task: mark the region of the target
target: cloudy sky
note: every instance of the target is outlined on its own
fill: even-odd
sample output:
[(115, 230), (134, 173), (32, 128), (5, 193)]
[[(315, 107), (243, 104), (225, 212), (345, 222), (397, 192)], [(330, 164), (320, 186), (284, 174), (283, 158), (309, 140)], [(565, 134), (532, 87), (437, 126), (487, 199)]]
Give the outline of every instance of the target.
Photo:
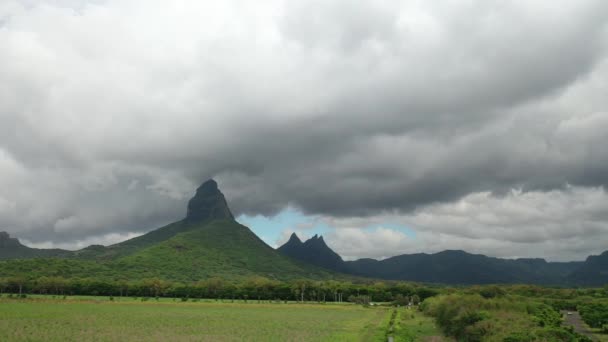
[(282, 244), (293, 230), (305, 237), (323, 232), (329, 245), (346, 258), (383, 257), (397, 254), (459, 249), (501, 257), (544, 257), (551, 260), (579, 260), (608, 248), (608, 2), (603, 0), (557, 1), (382, 1), (314, 1), (4, 0), (0, 2), (0, 227), (32, 246), (78, 248), (93, 243), (110, 244), (184, 217), (186, 203), (199, 183), (211, 177), (216, 178), (236, 215), (271, 245)]

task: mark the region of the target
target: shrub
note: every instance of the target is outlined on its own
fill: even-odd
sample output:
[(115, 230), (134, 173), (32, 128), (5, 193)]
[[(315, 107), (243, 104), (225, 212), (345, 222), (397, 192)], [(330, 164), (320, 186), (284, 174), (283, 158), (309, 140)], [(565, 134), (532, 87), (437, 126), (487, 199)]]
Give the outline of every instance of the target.
[(504, 338), (503, 342), (530, 342), (535, 340), (535, 337), (528, 332), (517, 332), (511, 334)]

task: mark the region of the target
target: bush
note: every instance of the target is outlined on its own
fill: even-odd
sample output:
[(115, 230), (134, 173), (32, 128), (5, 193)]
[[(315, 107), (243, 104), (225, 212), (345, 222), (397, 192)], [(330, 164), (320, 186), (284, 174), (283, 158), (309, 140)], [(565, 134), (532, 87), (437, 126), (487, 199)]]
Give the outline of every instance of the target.
[(604, 304), (594, 303), (592, 304), (579, 305), (579, 311), (583, 319), (590, 327), (597, 328), (601, 328), (604, 324), (608, 324), (608, 305)]
[(503, 342), (530, 342), (535, 340), (534, 336), (527, 332), (517, 332), (511, 334), (504, 338)]
[(501, 288), (497, 286), (488, 286), (484, 287), (479, 290), (479, 293), (483, 298), (487, 299), (505, 296), (506, 292)]
[(395, 298), (393, 302), (393, 305), (398, 306), (407, 306), (409, 303), (409, 297), (405, 296), (401, 295), (403, 294), (398, 294)]

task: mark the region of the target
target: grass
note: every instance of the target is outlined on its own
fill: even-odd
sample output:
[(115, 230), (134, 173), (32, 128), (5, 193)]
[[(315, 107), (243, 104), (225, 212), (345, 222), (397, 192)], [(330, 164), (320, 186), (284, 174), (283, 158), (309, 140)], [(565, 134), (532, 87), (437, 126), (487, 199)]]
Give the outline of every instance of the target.
[(106, 297), (91, 298), (87, 297), (60, 299), (39, 296), (22, 300), (0, 299), (0, 341), (117, 341), (314, 341), (382, 341), (377, 334), (390, 311), (386, 308), (366, 308), (354, 305), (226, 303), (216, 302), (175, 302), (171, 299), (143, 302), (131, 299), (110, 300)]
[(426, 316), (417, 310), (415, 309), (399, 308), (394, 323), (394, 329), (393, 334), (395, 342), (426, 341), (443, 341), (447, 339), (441, 337), (442, 335), (435, 323), (433, 318)]

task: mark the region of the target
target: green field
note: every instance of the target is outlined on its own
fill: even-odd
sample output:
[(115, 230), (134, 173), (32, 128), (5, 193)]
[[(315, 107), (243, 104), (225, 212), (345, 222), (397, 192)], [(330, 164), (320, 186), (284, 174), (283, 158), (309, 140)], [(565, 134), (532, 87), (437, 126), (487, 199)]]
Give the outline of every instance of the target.
[(349, 304), (276, 304), (203, 302), (193, 303), (168, 300), (143, 302), (136, 300), (109, 301), (107, 297), (99, 300), (83, 299), (71, 299), (29, 298), (24, 300), (0, 299), (0, 341), (234, 341), (384, 341), (387, 318), (392, 311), (388, 308), (370, 308)]

